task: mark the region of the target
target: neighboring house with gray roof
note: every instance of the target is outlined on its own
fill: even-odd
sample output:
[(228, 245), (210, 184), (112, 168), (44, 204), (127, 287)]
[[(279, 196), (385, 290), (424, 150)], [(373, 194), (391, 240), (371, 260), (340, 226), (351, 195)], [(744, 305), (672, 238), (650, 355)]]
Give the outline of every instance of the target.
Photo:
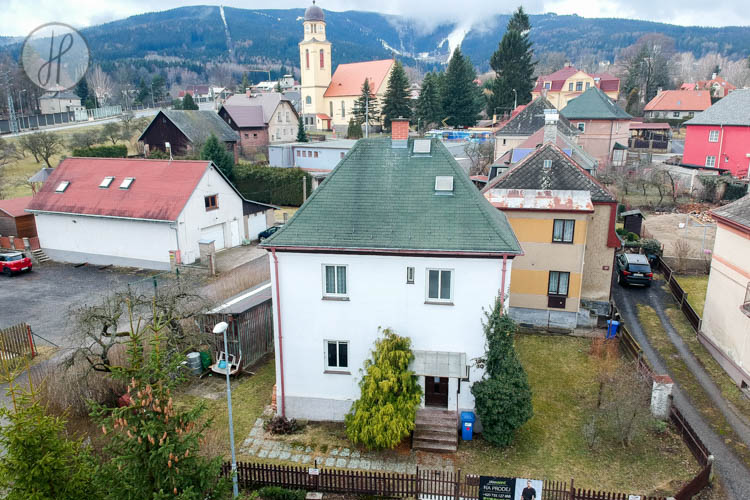
[(514, 261), (510, 293), (510, 316), (520, 323), (538, 327), (572, 330), (577, 327), (592, 327), (603, 321), (608, 315), (614, 253), (621, 243), (615, 232), (616, 200), (612, 194), (553, 142), (547, 142), (527, 156), (507, 172), (491, 180), (482, 192), (488, 201), (507, 216), (522, 244), (525, 254)]
[(750, 177), (750, 89), (739, 89), (730, 93), (707, 109), (685, 123), (687, 128), (682, 162), (686, 165), (719, 168), (729, 170), (735, 177), (742, 178)]
[[(491, 308), (500, 291), (506, 304), (512, 264), (523, 252), (504, 214), (490, 206), (442, 143), (436, 139), (408, 139), (408, 121), (395, 120), (393, 138), (360, 139), (341, 162), (284, 227), (260, 245), (270, 252), (271, 276), (278, 314), (274, 315), (278, 413), (288, 417), (341, 421), (359, 395), (360, 370), (381, 334), (380, 328), (389, 328), (410, 339), (415, 358), (412, 367), (424, 392), (423, 404), (454, 412), (475, 409), (470, 386), (482, 377), (484, 371), (469, 361), (484, 354), (483, 309)], [(415, 433), (415, 449), (423, 444)]]
[(243, 156), (250, 157), (259, 152), (267, 153), (267, 147), (271, 144), (292, 142), (296, 141), (299, 120), (299, 116), (292, 101), (282, 94), (274, 92), (257, 94), (237, 94), (229, 97), (219, 111), (219, 115), (240, 135), (240, 151)]
[(66, 112), (79, 110), (85, 108), (82, 104), (79, 96), (69, 91), (61, 91), (59, 92), (51, 92), (46, 94), (39, 98), (40, 110), (42, 114), (48, 114)]
[(150, 152), (157, 150), (167, 153), (166, 143), (170, 145), (172, 156), (181, 156), (199, 153), (201, 148), (205, 142), (212, 134), (225, 144), (227, 150), (232, 152), (236, 162), (238, 158), (238, 135), (216, 112), (205, 110), (160, 110), (140, 136), (138, 140), (143, 142), (145, 154), (148, 158)]
[[(698, 334), (699, 339), (738, 386), (745, 389), (750, 383), (750, 344), (747, 339), (750, 328), (750, 232), (750, 194), (729, 204), (710, 211), (717, 224), (716, 236), (711, 261), (711, 265), (702, 320)], [(728, 99), (736, 93), (745, 91), (736, 89), (721, 101)]]
[[(495, 135), (495, 161), (509, 150), (517, 147), (545, 125), (545, 110), (555, 110), (553, 104), (541, 95), (535, 100), (528, 104), (519, 112), (510, 118)], [(557, 123), (558, 133), (574, 138), (579, 133), (566, 118), (560, 117)]]

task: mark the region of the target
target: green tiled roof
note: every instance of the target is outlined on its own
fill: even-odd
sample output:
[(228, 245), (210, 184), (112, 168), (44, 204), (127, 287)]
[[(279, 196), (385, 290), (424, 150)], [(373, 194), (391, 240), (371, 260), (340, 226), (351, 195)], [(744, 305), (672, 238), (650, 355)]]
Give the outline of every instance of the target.
[[(436, 139), (429, 140), (430, 154), (413, 153), (413, 138), (400, 147), (392, 147), (391, 138), (360, 139), (329, 176), (284, 227), (262, 243), (266, 247), (300, 247), (316, 249), (414, 250), (418, 251), (521, 254), (521, 248), (510, 225), (504, 215), (488, 203), (442, 143)], [(453, 191), (449, 194), (435, 191), (436, 176), (453, 176)]]
[(560, 113), (569, 120), (582, 119), (618, 120), (630, 119), (633, 117), (623, 110), (599, 88), (591, 87), (578, 97), (570, 101), (565, 108), (562, 109)]

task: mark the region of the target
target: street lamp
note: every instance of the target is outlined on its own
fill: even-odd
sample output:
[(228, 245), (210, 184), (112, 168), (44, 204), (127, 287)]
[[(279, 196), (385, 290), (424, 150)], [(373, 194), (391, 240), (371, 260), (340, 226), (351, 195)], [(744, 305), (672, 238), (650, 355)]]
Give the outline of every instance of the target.
[(22, 89), (19, 93), (19, 103), (21, 119), (19, 131), (23, 130), (23, 111), (22, 98), (23, 98), (22, 94), (27, 91), (26, 89)]
[(227, 364), (225, 368), (227, 391), (228, 418), (230, 439), (231, 457), (231, 464), (233, 488), (233, 498), (238, 498), (238, 492), (237, 471), (235, 449), (232, 412), (229, 356), (227, 335), (228, 323), (222, 321), (214, 326), (213, 331), (214, 334), (223, 334), (225, 359)]

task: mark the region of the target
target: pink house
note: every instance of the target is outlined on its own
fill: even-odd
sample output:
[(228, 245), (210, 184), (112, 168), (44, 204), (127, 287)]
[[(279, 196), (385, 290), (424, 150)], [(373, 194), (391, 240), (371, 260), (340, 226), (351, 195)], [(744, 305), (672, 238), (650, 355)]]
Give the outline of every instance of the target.
[(732, 92), (712, 106), (685, 123), (687, 128), (683, 158), (684, 164), (725, 169), (737, 178), (747, 178), (750, 165), (750, 89), (738, 90)]

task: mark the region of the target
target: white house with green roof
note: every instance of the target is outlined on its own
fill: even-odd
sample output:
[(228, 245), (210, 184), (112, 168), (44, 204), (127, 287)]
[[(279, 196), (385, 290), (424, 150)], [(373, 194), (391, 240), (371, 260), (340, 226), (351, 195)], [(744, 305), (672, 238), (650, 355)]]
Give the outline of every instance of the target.
[(269, 251), (273, 291), (278, 413), (288, 417), (341, 421), (360, 394), (359, 383), (362, 370), (381, 328), (389, 328), (411, 339), (415, 357), (413, 367), (424, 390), (423, 405), (455, 412), (475, 408), (470, 386), (484, 374), (472, 361), (484, 354), (483, 311), (491, 306), (502, 290), (507, 303), (513, 258), (523, 253), (507, 217), (485, 200), (444, 145), (435, 139), (361, 139), (285, 226), (262, 244)]

